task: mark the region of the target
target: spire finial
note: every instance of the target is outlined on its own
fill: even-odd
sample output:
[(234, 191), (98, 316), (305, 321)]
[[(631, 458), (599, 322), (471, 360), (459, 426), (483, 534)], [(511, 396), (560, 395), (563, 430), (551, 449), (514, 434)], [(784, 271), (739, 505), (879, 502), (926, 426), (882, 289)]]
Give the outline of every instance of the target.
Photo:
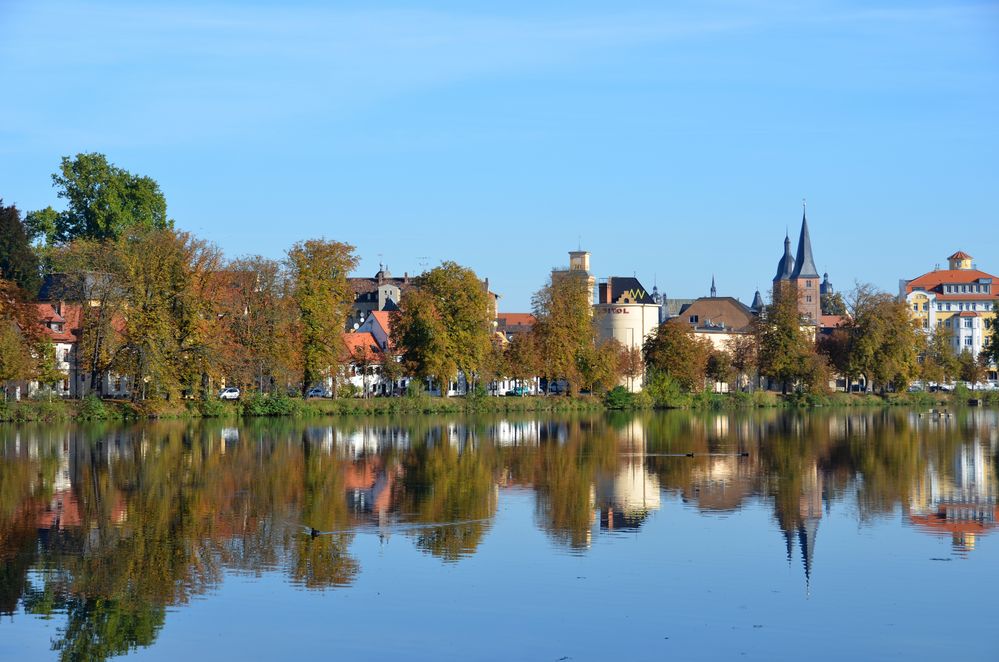
[(710, 294), (712, 298), (716, 297), (716, 290), (715, 279), (714, 274), (712, 274), (712, 278), (711, 285)]

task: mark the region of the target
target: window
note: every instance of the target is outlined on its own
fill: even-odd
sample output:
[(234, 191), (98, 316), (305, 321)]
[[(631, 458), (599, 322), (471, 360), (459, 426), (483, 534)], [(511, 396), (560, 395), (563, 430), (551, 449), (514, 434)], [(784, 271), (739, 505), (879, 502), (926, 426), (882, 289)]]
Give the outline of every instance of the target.
[(810, 296), (806, 296), (806, 303), (811, 303), (812, 301), (812, 297)]
[(971, 347), (973, 343), (972, 344), (972, 339), (970, 336), (966, 337), (964, 342), (965, 346)]
[(913, 304), (913, 310), (918, 312), (919, 308), (918, 304)]
[(942, 311), (943, 309), (943, 304), (938, 302), (936, 306), (936, 308), (938, 311)]
[(984, 322), (984, 328), (989, 330), (992, 326), (992, 321), (989, 319), (985, 319)]
[(950, 311), (951, 309), (951, 304), (947, 302), (945, 310)]
[(924, 312), (928, 311), (929, 307), (929, 304), (927, 303), (923, 303), (922, 305), (922, 309)]
[(973, 319), (971, 318), (966, 318), (964, 321), (964, 327), (967, 328), (973, 328)]
[(949, 319), (945, 321), (945, 326), (948, 328), (952, 327), (951, 326), (951, 320)]
[(806, 280), (806, 288), (811, 288), (812, 286), (812, 281), (810, 280)]
[(699, 320), (699, 316), (697, 315), (691, 315), (689, 318), (689, 322), (692, 324), (697, 324)]

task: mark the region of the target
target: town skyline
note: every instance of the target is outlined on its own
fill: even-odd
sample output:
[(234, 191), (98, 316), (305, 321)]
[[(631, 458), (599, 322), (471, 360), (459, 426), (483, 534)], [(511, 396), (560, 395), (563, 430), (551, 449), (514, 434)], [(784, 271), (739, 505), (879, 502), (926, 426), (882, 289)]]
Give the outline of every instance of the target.
[(484, 274), (504, 274), (503, 305), (522, 311), (558, 255), (582, 242), (600, 275), (637, 275), (677, 296), (705, 295), (713, 272), (720, 290), (745, 300), (768, 282), (772, 247), (799, 220), (799, 199), (808, 198), (818, 265), (845, 292), (855, 277), (889, 291), (961, 249), (988, 265), (999, 255), (999, 238), (981, 230), (996, 222), (999, 85), (995, 6), (972, 3), (921, 4), (878, 2), (729, 4), (722, 15), (701, 3), (620, 2), (612, 9), (584, 3), (555, 8), (515, 2), (496, 8), (429, 3), (418, 9), (348, 3), (332, 9), (305, 1), (274, 7), (261, 3), (119, 7), (106, 3), (6, 3), (0, 12), (8, 27), (0, 52), (7, 83), (18, 92), (17, 102), (0, 110), (5, 157), (0, 165), (6, 203), (29, 211), (57, 203), (49, 178), (62, 156), (95, 151), (160, 183), (177, 226), (222, 246), (230, 257), (259, 253), (272, 258), (300, 238), (324, 236), (353, 243), (362, 259), (356, 273), (374, 274), (381, 260), (399, 274), (453, 258)]

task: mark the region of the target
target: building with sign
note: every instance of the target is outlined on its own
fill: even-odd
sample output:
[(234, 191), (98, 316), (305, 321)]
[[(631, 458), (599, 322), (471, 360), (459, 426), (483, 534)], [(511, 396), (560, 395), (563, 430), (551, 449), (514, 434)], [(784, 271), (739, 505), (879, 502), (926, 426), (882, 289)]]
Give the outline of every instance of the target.
[[(913, 279), (900, 281), (900, 297), (908, 306), (910, 316), (918, 321), (928, 335), (940, 326), (950, 332), (952, 346), (956, 352), (968, 351), (977, 356), (994, 333), (996, 318), (996, 307), (999, 302), (997, 277), (976, 268), (971, 256), (961, 250), (948, 257), (948, 269), (936, 269)], [(989, 377), (995, 379), (995, 369)]]
[[(598, 285), (598, 303), (594, 305), (594, 312), (601, 340), (613, 338), (627, 348), (636, 348), (641, 349), (646, 339), (659, 324), (661, 304), (656, 302), (640, 282), (635, 277), (610, 277)], [(635, 379), (628, 382), (632, 390), (640, 390), (642, 386), (642, 379)]]

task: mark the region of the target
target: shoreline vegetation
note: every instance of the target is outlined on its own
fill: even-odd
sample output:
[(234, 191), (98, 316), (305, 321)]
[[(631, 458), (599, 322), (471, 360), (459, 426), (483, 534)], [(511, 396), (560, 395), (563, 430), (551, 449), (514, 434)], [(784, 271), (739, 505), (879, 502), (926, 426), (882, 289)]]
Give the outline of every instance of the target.
[(984, 407), (999, 408), (999, 392), (978, 393), (959, 388), (953, 393), (895, 393), (884, 395), (857, 393), (808, 394), (796, 393), (785, 395), (767, 391), (750, 392), (681, 394), (672, 402), (653, 402), (651, 398), (615, 389), (600, 397), (586, 395), (560, 396), (497, 397), (482, 395), (440, 397), (423, 394), (404, 397), (359, 399), (355, 398), (313, 399), (255, 394), (236, 402), (224, 402), (219, 400), (151, 401), (103, 400), (88, 396), (80, 400), (48, 399), (27, 399), (16, 402), (0, 402), (0, 423), (78, 421), (122, 421), (211, 418), (238, 420), (246, 418), (273, 417), (311, 418), (397, 414), (548, 413), (579, 411), (650, 410), (727, 411), (778, 408), (916, 407), (929, 409), (973, 406), (972, 402)]

